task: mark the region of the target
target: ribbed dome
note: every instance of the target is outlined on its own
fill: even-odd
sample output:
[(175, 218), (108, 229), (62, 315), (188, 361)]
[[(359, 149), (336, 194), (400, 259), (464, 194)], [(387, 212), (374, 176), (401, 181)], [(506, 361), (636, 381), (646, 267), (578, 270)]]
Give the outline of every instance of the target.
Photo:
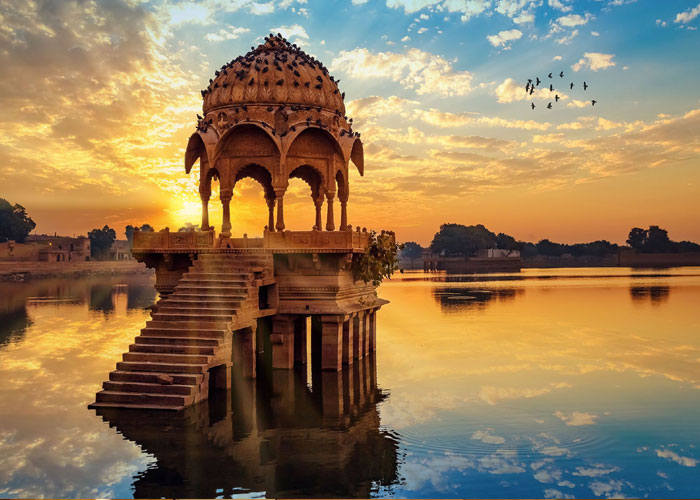
[(324, 108), (334, 113), (340, 112), (341, 116), (345, 114), (343, 95), (340, 91), (336, 82), (321, 63), (279, 35), (266, 37), (265, 43), (225, 65), (216, 72), (216, 76), (202, 93), (204, 99), (203, 110), (205, 114), (217, 108), (245, 104), (283, 104), (312, 106)]

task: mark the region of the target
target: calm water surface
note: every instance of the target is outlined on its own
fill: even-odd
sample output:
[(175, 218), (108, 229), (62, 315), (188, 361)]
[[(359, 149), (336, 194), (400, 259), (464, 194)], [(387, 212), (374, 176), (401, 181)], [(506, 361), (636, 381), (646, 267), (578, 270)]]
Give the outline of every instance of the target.
[(378, 353), (340, 374), (261, 370), (256, 382), (234, 377), (233, 391), (213, 394), (210, 401), (177, 415), (128, 411), (89, 411), (86, 406), (147, 319), (156, 295), (148, 279), (56, 281), (26, 284), (0, 284), (0, 497), (293, 497), (380, 496), (407, 497), (697, 497), (700, 493), (700, 267), (665, 270), (592, 269), (527, 270), (517, 274), (458, 276), (405, 273), (382, 285), (380, 294), (392, 302), (378, 313)]

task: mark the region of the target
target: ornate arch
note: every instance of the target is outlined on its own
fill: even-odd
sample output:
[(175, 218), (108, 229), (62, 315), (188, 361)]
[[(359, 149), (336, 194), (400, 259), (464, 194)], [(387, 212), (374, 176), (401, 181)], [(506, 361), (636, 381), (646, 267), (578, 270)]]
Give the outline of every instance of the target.
[(212, 163), (215, 164), (223, 156), (251, 157), (264, 156), (275, 156), (279, 158), (281, 154), (279, 140), (278, 136), (273, 136), (270, 130), (262, 126), (261, 122), (246, 121), (233, 126), (226, 131), (219, 139), (214, 150), (212, 157)]
[[(320, 156), (328, 156), (329, 149), (323, 146), (328, 145), (341, 159), (345, 158), (341, 147), (337, 140), (329, 131), (314, 124), (307, 125), (303, 122), (295, 125), (296, 131), (290, 132), (288, 141), (286, 147), (283, 151), (285, 158), (290, 155), (295, 155), (300, 152), (311, 153), (315, 150), (324, 153)], [(309, 136), (313, 137), (309, 141), (304, 141)], [(301, 146), (302, 151), (297, 150), (297, 146)], [(302, 141), (308, 143), (300, 145)]]

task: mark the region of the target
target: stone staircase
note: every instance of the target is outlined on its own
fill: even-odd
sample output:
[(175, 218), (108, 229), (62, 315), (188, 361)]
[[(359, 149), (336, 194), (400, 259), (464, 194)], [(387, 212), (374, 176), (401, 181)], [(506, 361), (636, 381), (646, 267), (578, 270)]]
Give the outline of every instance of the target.
[(218, 366), (231, 367), (233, 346), (232, 331), (250, 326), (261, 315), (273, 314), (272, 310), (260, 308), (258, 287), (274, 283), (272, 255), (265, 253), (215, 253), (201, 255), (182, 277), (173, 293), (159, 300), (155, 306), (150, 320), (109, 376), (90, 408), (116, 407), (127, 408), (180, 410), (208, 397), (210, 369)]

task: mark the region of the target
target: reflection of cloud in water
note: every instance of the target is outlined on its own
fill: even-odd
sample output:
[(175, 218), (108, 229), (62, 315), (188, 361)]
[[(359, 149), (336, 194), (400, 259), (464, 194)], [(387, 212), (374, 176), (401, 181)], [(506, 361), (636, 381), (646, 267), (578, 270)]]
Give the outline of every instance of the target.
[(574, 411), (570, 413), (566, 414), (558, 410), (553, 415), (565, 422), (567, 426), (574, 426), (595, 425), (598, 415), (593, 414), (585, 412)]
[(658, 305), (664, 302), (668, 301), (670, 293), (670, 286), (631, 286), (629, 290), (630, 296), (633, 301), (638, 303), (649, 302), (654, 305)]
[(656, 449), (655, 452), (658, 457), (664, 458), (672, 461), (686, 467), (694, 467), (698, 464), (698, 460), (694, 458), (679, 455), (679, 454), (671, 450), (667, 449)]
[(471, 439), (481, 441), (488, 444), (502, 444), (505, 442), (505, 438), (490, 433), (494, 431), (490, 427), (489, 429), (476, 431), (472, 434)]
[(570, 384), (563, 381), (558, 383), (551, 383), (548, 387), (536, 388), (524, 388), (502, 387), (486, 386), (482, 387), (478, 395), (482, 400), (490, 405), (494, 405), (502, 401), (520, 399), (527, 399), (537, 397), (549, 393), (553, 390), (574, 387)]

